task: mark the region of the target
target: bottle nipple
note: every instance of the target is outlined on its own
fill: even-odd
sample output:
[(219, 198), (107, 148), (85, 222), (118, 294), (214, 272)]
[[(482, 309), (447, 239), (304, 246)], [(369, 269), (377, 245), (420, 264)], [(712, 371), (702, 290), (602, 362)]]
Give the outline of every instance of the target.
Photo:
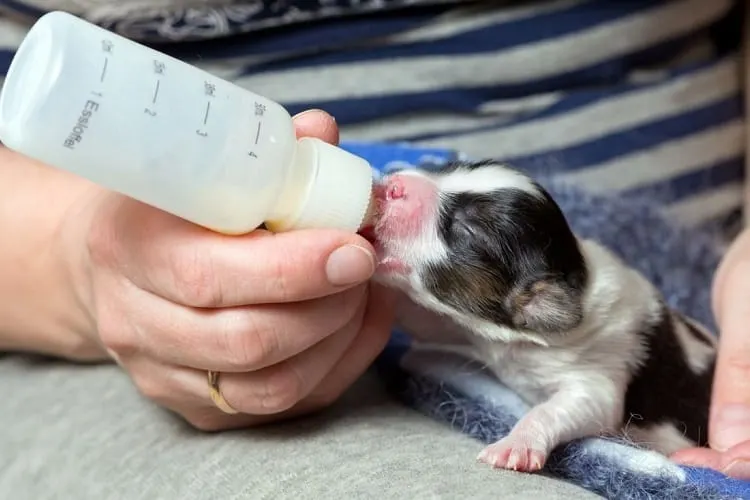
[(359, 229), (362, 229), (366, 227), (375, 225), (377, 217), (377, 200), (375, 196), (371, 196), (369, 204), (362, 222)]
[(274, 221), (271, 231), (280, 231), (292, 228), (298, 229), (315, 228), (335, 228), (355, 232), (359, 230), (367, 217), (368, 210), (372, 204), (373, 170), (369, 163), (354, 154), (316, 138), (306, 137), (298, 141), (295, 162), (304, 162), (311, 171), (311, 176), (304, 201), (300, 204), (297, 213), (283, 221)]

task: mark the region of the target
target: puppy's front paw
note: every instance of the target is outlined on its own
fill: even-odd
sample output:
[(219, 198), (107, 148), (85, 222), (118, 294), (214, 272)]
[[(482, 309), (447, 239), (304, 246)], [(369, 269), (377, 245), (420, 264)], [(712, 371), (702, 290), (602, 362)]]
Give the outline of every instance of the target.
[(541, 470), (545, 465), (547, 458), (547, 452), (531, 439), (514, 437), (512, 434), (487, 447), (481, 452), (477, 458), (478, 461), (488, 464), (495, 468), (500, 468), (523, 472), (535, 472)]

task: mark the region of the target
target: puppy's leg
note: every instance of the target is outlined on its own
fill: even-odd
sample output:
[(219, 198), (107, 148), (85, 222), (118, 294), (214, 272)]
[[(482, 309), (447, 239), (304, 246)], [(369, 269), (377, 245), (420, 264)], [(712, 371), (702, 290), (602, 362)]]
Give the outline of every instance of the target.
[(612, 382), (591, 381), (591, 385), (575, 385), (562, 387), (545, 402), (533, 407), (525, 416), (520, 419), (508, 435), (485, 448), (478, 456), (478, 460), (494, 467), (526, 472), (534, 472), (543, 468), (551, 451), (561, 444), (580, 438), (616, 432), (621, 422), (623, 404), (621, 394)]

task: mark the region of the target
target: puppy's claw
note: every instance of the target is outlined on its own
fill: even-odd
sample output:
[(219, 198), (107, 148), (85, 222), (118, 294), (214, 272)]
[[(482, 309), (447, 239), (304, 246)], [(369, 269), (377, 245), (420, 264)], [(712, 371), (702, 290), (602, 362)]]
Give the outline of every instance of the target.
[(546, 461), (546, 453), (520, 442), (516, 442), (512, 439), (506, 438), (487, 447), (478, 455), (477, 460), (487, 464), (495, 468), (500, 468), (522, 472), (535, 472), (542, 469)]

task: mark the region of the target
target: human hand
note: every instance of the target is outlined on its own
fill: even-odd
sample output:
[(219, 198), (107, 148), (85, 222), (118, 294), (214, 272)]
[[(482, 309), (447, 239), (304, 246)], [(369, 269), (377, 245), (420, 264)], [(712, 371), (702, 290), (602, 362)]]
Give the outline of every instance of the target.
[(733, 243), (723, 259), (715, 276), (712, 293), (714, 314), (720, 330), (719, 351), (715, 373), (709, 428), (709, 448), (682, 450), (671, 457), (680, 463), (711, 468), (737, 478), (750, 479), (750, 230), (745, 230)]
[[(123, 196), (101, 190), (78, 210), (78, 234), (72, 252), (82, 256), (80, 294), (91, 312), (94, 331), (105, 348), (129, 374), (142, 394), (185, 418), (191, 425), (203, 430), (219, 430), (249, 426), (318, 410), (332, 403), (361, 375), (383, 348), (389, 336), (393, 308), (390, 293), (367, 282), (376, 267), (372, 246), (359, 235), (333, 230), (312, 230), (275, 234), (260, 230), (241, 237), (217, 234)], [(339, 139), (335, 123), (329, 115), (315, 111), (294, 118), (298, 136), (312, 135), (333, 143)], [(238, 414), (221, 412), (210, 399), (206, 371), (220, 371), (220, 390), (226, 401)]]

